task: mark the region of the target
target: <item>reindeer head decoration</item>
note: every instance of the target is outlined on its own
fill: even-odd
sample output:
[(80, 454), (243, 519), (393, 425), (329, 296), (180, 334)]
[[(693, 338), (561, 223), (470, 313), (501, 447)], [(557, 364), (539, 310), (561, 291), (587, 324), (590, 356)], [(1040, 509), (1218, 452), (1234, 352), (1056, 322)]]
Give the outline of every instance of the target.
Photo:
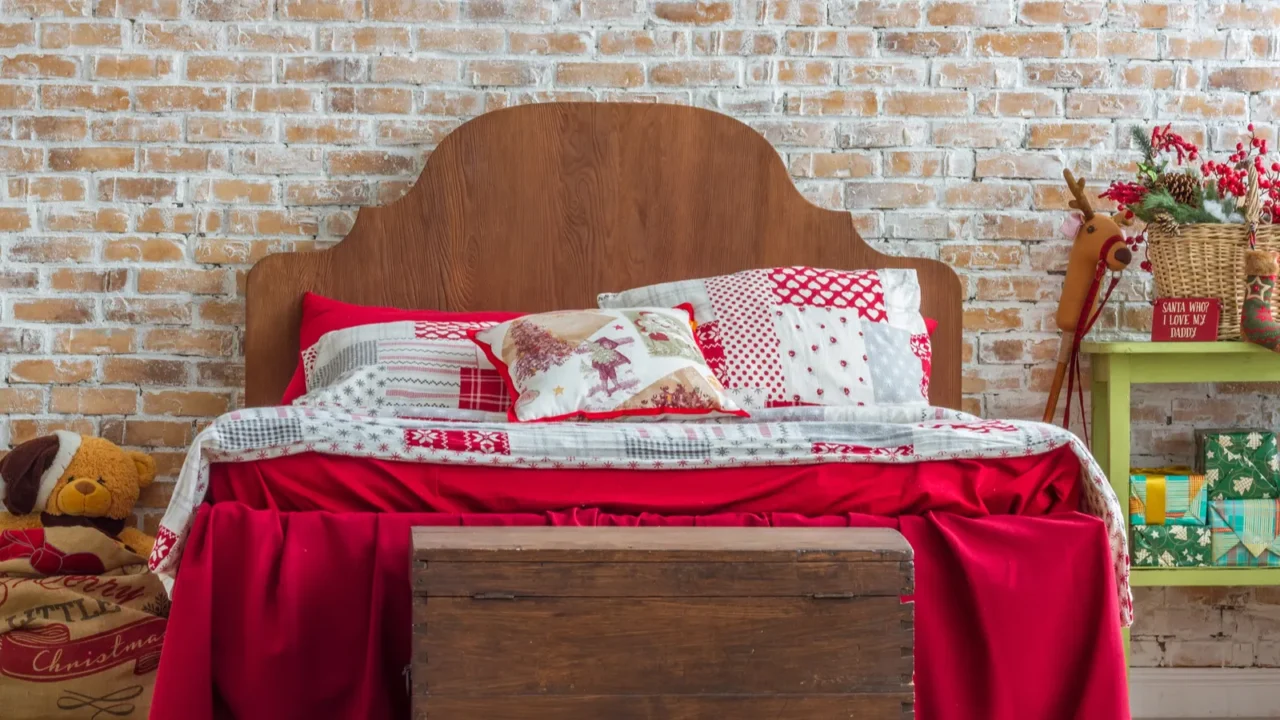
[(1125, 269), (1132, 260), (1132, 254), (1124, 241), (1124, 235), (1119, 223), (1111, 217), (1095, 213), (1084, 190), (1085, 182), (1083, 178), (1077, 180), (1070, 171), (1064, 169), (1063, 176), (1074, 198), (1068, 205), (1081, 214), (1080, 223), (1075, 233), (1062, 294), (1056, 316), (1056, 324), (1065, 333), (1075, 333), (1086, 303), (1096, 299), (1096, 293), (1092, 292), (1100, 261), (1104, 261), (1108, 269), (1115, 272)]

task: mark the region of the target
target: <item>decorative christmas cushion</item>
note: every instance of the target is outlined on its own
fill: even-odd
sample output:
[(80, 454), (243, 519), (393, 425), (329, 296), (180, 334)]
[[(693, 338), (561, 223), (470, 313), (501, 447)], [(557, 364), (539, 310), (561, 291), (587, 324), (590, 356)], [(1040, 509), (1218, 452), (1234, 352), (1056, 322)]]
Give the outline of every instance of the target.
[(608, 419), (629, 416), (655, 416), (723, 414), (746, 415), (728, 397), (704, 359), (693, 334), (690, 309), (645, 308), (566, 311), (527, 316), (469, 334), (491, 362), (502, 374), (515, 401), (509, 411), (509, 419), (519, 421), (579, 419)]
[(438, 321), (420, 320), (361, 325), (327, 333), (303, 354), (302, 365), (307, 387), (314, 388), (293, 404), (338, 408), (404, 416), (424, 416), (504, 422), (511, 400), (504, 379), (469, 338), (467, 333), (498, 325), (491, 321)]
[(743, 271), (725, 276), (660, 284), (621, 292), (600, 294), (598, 304), (603, 308), (692, 305), (698, 338), (708, 365), (740, 407), (755, 408), (802, 404), (857, 405), (876, 403), (927, 404), (931, 351), (927, 326), (919, 311), (920, 293), (915, 270), (871, 270), (845, 271), (795, 267)]
[(1269, 499), (1228, 499), (1214, 501), (1210, 504), (1209, 521), (1212, 536), (1212, 556), (1214, 566), (1280, 566), (1280, 538), (1277, 534), (1277, 514), (1280, 510), (1280, 502)]
[(1142, 525), (1130, 527), (1132, 550), (1131, 554), (1132, 564), (1137, 567), (1206, 567), (1212, 562), (1211, 528), (1179, 525)]
[(1192, 473), (1190, 468), (1163, 468), (1159, 469), (1135, 469), (1130, 479), (1129, 511), (1131, 525), (1180, 525), (1205, 526), (1208, 522), (1208, 487), (1205, 476)]
[(1237, 429), (1233, 430), (1200, 430), (1196, 431), (1197, 459), (1209, 486), (1208, 499), (1280, 499), (1280, 455), (1277, 451), (1276, 435), (1268, 429)]
[[(326, 333), (351, 327), (401, 321), (480, 322), (496, 323), (518, 317), (521, 313), (503, 312), (451, 312), (435, 310), (412, 310), (351, 304), (331, 299), (308, 291), (303, 298), (299, 340), (300, 355), (317, 343)], [(281, 400), (281, 404), (289, 404), (312, 388), (307, 387), (302, 358)]]

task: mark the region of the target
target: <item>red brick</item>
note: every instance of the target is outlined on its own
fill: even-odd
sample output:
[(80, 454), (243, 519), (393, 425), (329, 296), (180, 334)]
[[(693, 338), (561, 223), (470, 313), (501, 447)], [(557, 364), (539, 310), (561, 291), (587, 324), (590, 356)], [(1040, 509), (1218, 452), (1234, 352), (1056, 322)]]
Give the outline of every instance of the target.
[(959, 268), (990, 269), (1001, 269), (1019, 267), (1023, 258), (1022, 246), (1017, 244), (948, 244), (939, 249), (939, 259), (951, 266)]
[(1110, 124), (1081, 122), (1049, 122), (1030, 125), (1027, 147), (1035, 149), (1048, 148), (1102, 148), (1113, 136), (1113, 128)]
[(609, 63), (593, 61), (591, 62), (561, 62), (556, 65), (556, 83), (564, 87), (636, 87), (644, 83), (644, 67), (638, 63)]
[(524, 61), (506, 60), (477, 60), (468, 63), (465, 72), (465, 81), (477, 86), (521, 86), (538, 84), (545, 75), (545, 67)]
[(1019, 32), (1000, 31), (977, 33), (974, 38), (974, 53), (979, 56), (1040, 57), (1061, 57), (1065, 51), (1063, 36), (1060, 32), (1035, 32), (1031, 31)]
[(35, 104), (35, 90), (30, 87), (15, 85), (0, 85), (0, 109), (32, 109)]
[(182, 391), (167, 390), (163, 391), (148, 391), (143, 394), (143, 413), (150, 415), (192, 416), (197, 417), (215, 417), (228, 411), (230, 405), (228, 396), (224, 394), (200, 391)]
[(876, 93), (872, 90), (835, 90), (822, 93), (805, 94), (799, 98), (799, 114), (806, 115), (859, 116), (875, 116), (878, 109)]
[(801, 153), (792, 155), (790, 170), (793, 176), (805, 178), (861, 178), (875, 175), (877, 165), (874, 153), (852, 152), (820, 153)]
[(50, 411), (56, 413), (92, 415), (123, 414), (131, 414), (137, 411), (137, 390), (121, 388), (91, 388), (53, 387), (50, 394)]
[(0, 327), (0, 352), (11, 353), (39, 353), (44, 352), (44, 337), (43, 333), (32, 329), (8, 327)]
[(1010, 183), (987, 181), (948, 185), (943, 193), (942, 206), (949, 208), (977, 208), (982, 209), (1003, 208), (1024, 208), (1029, 205), (1031, 197), (1030, 187), (1023, 183)]
[(184, 448), (190, 443), (193, 433), (190, 421), (162, 421), (128, 419), (124, 421), (123, 435), (119, 444), (138, 447), (163, 447)]
[(734, 10), (732, 2), (701, 0), (682, 0), (670, 2), (656, 2), (652, 11), (656, 19), (674, 23), (692, 25), (705, 25), (729, 22), (734, 19)]
[(775, 0), (768, 4), (766, 22), (793, 26), (797, 25), (806, 26), (820, 25), (825, 24), (827, 3), (822, 0)]
[(93, 302), (81, 299), (39, 299), (37, 300), (15, 300), (12, 305), (12, 315), (16, 320), (28, 322), (72, 324), (82, 324), (93, 319)]
[(359, 81), (364, 78), (366, 70), (365, 62), (358, 58), (328, 57), (294, 57), (284, 59), (281, 78), (283, 82), (348, 82)]
[(458, 17), (456, 0), (369, 0), (370, 17), (375, 20), (386, 21), (404, 21), (414, 23), (446, 22), (454, 20)]
[(78, 73), (78, 60), (61, 55), (49, 54), (18, 54), (0, 58), (0, 77), (9, 78), (74, 78)]
[(66, 292), (119, 292), (126, 286), (128, 277), (128, 271), (123, 269), (99, 270), (94, 270), (59, 268), (50, 275), (49, 286), (51, 290)]
[(122, 26), (117, 23), (44, 23), (41, 27), (40, 41), (43, 48), (58, 49), (81, 47), (122, 47)]
[(1021, 3), (1020, 21), (1028, 24), (1067, 25), (1079, 25), (1095, 23), (1104, 14), (1106, 2), (1063, 2), (1059, 0), (1034, 0)]
[(134, 352), (136, 335), (134, 329), (116, 329), (72, 329), (59, 331), (55, 334), (54, 345), (54, 353), (83, 355), (88, 354), (116, 354)]
[(174, 294), (178, 293), (205, 294), (222, 294), (226, 288), (227, 273), (221, 269), (160, 269), (144, 268), (138, 271), (137, 289), (140, 294)]
[(165, 77), (172, 72), (172, 61), (166, 57), (143, 55), (103, 55), (92, 58), (91, 75), (94, 79), (112, 79), (121, 80), (154, 79)]
[(147, 333), (143, 347), (148, 351), (184, 356), (223, 357), (231, 355), (234, 347), (234, 333), (223, 330), (184, 328), (163, 328), (151, 330)]
[(0, 387), (0, 408), (5, 409), (5, 414), (14, 413), (32, 414), (41, 412), (44, 408), (44, 392), (42, 388), (36, 388), (24, 387), (20, 388), (6, 387)]
[(189, 372), (187, 363), (183, 361), (124, 357), (110, 357), (103, 360), (102, 382), (114, 384), (133, 384), (141, 386), (178, 386), (187, 385)]
[(61, 16), (66, 17), (89, 17), (92, 9), (92, 0), (9, 0), (5, 5), (5, 10), (19, 16), (36, 18)]
[(44, 228), (51, 231), (62, 232), (73, 232), (82, 231), (122, 233), (126, 231), (128, 226), (128, 215), (119, 209), (101, 209), (65, 208), (51, 207), (44, 216)]
[(236, 151), (232, 161), (232, 170), (236, 173), (263, 174), (273, 175), (280, 174), (316, 174), (322, 171), (322, 154), (319, 149), (302, 147), (296, 148), (284, 146), (276, 147), (267, 146)]
[(1240, 95), (1228, 95), (1221, 93), (1178, 93), (1161, 98), (1160, 117), (1202, 119), (1246, 119), (1248, 112), (1247, 97)]
[(14, 232), (29, 229), (31, 226), (31, 219), (26, 209), (20, 208), (0, 208), (0, 231), (7, 232)]
[(139, 110), (146, 112), (187, 111), (215, 111), (224, 110), (227, 105), (227, 89), (190, 86), (141, 86), (134, 89)]
[(366, 134), (367, 123), (362, 120), (352, 119), (286, 119), (283, 123), (284, 140), (289, 143), (320, 144), (356, 144), (362, 141)]
[(385, 151), (372, 151), (346, 150), (327, 153), (326, 159), (330, 175), (403, 175), (409, 173), (415, 168), (416, 160), (415, 156), (393, 154)]
[(244, 210), (232, 209), (230, 213), (228, 231), (237, 234), (280, 235), (315, 235), (319, 232), (318, 222), (313, 212), (299, 209), (279, 210)]
[(183, 246), (179, 241), (159, 238), (111, 238), (106, 241), (103, 250), (103, 259), (107, 261), (158, 262), (180, 262), (184, 256)]
[(840, 83), (846, 85), (883, 85), (900, 87), (905, 86), (922, 85), (927, 82), (926, 68), (911, 61), (890, 61), (881, 62), (873, 61), (848, 61), (841, 64)]
[(1147, 99), (1143, 94), (1131, 93), (1073, 92), (1068, 93), (1066, 114), (1068, 118), (1077, 118), (1100, 117), (1110, 118), (1143, 117), (1147, 111)]
[(960, 32), (934, 31), (897, 31), (882, 33), (881, 45), (886, 55), (904, 55), (930, 57), (964, 54), (967, 42), (966, 35)]
[(456, 60), (433, 58), (378, 57), (373, 59), (370, 69), (370, 78), (373, 82), (423, 84), (455, 83), (460, 75), (460, 63)]
[(321, 50), (336, 52), (357, 52), (361, 53), (409, 51), (412, 46), (412, 36), (409, 28), (376, 26), (372, 27), (325, 27), (321, 29), (319, 46)]
[(192, 142), (231, 142), (235, 143), (264, 142), (272, 140), (274, 136), (275, 124), (273, 120), (256, 118), (232, 118), (192, 117), (187, 120), (187, 141)]
[(181, 17), (181, 9), (180, 0), (99, 0), (96, 13), (99, 17), (117, 17), (131, 19), (147, 18), (164, 19), (175, 19)]
[(253, 56), (245, 57), (199, 56), (188, 56), (185, 61), (186, 80), (209, 82), (255, 83), (270, 82), (272, 78), (272, 66), (270, 58)]
[(996, 300), (1003, 301), (1024, 301), (1043, 302), (1056, 298), (1061, 289), (1049, 277), (1033, 275), (1001, 275), (999, 276), (979, 276), (977, 280), (976, 299), (986, 301)]
[(933, 186), (919, 183), (884, 181), (876, 182), (851, 183), (846, 186), (847, 190), (846, 208), (885, 208), (894, 209), (906, 207), (924, 207), (932, 204), (936, 198), (936, 191)]
[(95, 141), (147, 143), (176, 142), (182, 138), (181, 121), (176, 117), (141, 117), (119, 116), (115, 117), (94, 119), (91, 128), (91, 135)]
[(1056, 153), (1048, 153), (1017, 151), (982, 151), (977, 154), (974, 177), (979, 178), (990, 178), (1040, 179), (1044, 180), (1061, 178), (1063, 166)]
[(191, 13), (193, 17), (200, 20), (215, 21), (235, 21), (264, 20), (271, 17), (271, 0), (194, 0), (191, 4)]
[(915, 0), (848, 0), (831, 4), (829, 10), (829, 19), (832, 24), (877, 27), (915, 27), (922, 21), (921, 3)]
[[(463, 0), (464, 4), (463, 18), (483, 22), (487, 21), (533, 23), (546, 23), (552, 19), (552, 0)], [(423, 3), (436, 4), (436, 0), (415, 0), (419, 4)]]
[(1023, 64), (1026, 83), (1032, 86), (1049, 87), (1082, 88), (1104, 87), (1109, 84), (1109, 65), (1105, 62), (1063, 61), (1030, 61)]
[(89, 260), (93, 253), (93, 244), (88, 238), (27, 236), (18, 238), (10, 243), (8, 253), (9, 259), (19, 262), (49, 263), (54, 262), (81, 262)]
[(0, 170), (7, 172), (16, 173), (37, 171), (42, 168), (44, 161), (44, 152), (37, 148), (15, 147), (0, 147)]
[(584, 32), (514, 32), (509, 34), (508, 42), (510, 51), (515, 54), (542, 55), (570, 55), (587, 53), (591, 46), (591, 36)]
[(504, 32), (499, 29), (473, 28), (422, 28), (417, 30), (417, 49), (432, 52), (444, 52), (464, 54), (495, 53), (502, 49), (504, 42)]
[(189, 209), (175, 208), (147, 208), (139, 217), (137, 225), (137, 231), (147, 233), (190, 233), (196, 231), (196, 218), (195, 211)]
[[(351, 21), (363, 19), (364, 3), (353, 0), (280, 0), (280, 7), (279, 11), (282, 18), (293, 20), (332, 21)], [(378, 17), (374, 19), (390, 19), (392, 18)]]
[(16, 445), (43, 436), (51, 434), (58, 430), (65, 430), (84, 435), (93, 435), (95, 431), (93, 423), (86, 419), (43, 418), (39, 419), (14, 419), (10, 421), (10, 443)]
[(285, 184), (285, 204), (290, 205), (369, 205), (372, 197), (370, 186), (365, 181), (345, 180), (290, 182)]
[(232, 107), (241, 111), (284, 113), (311, 113), (320, 106), (320, 91), (301, 88), (260, 87), (258, 88), (236, 90), (232, 100)]
[(969, 105), (969, 94), (963, 91), (918, 91), (896, 90), (885, 93), (884, 114), (889, 115), (950, 117), (968, 114)]
[(1245, 92), (1262, 92), (1274, 89), (1280, 85), (1280, 69), (1269, 67), (1233, 67), (1216, 69), (1209, 74), (1209, 87), (1215, 89), (1224, 89)]
[(130, 109), (129, 91), (122, 87), (96, 85), (92, 86), (80, 85), (44, 85), (40, 90), (42, 107), (46, 110), (89, 110), (105, 112), (124, 111)]
[(189, 324), (192, 317), (191, 305), (189, 301), (173, 299), (111, 297), (103, 301), (103, 316), (107, 321), (142, 325)]
[(275, 195), (274, 183), (266, 180), (229, 179), (206, 179), (194, 188), (194, 196), (197, 201), (236, 204), (267, 204), (272, 203)]
[(928, 25), (941, 26), (1004, 26), (1013, 24), (1013, 16), (1010, 4), (1001, 2), (990, 3), (974, 2), (959, 2), (943, 1), (931, 3), (926, 16)]
[(218, 49), (218, 39), (221, 28), (216, 25), (190, 25), (171, 23), (140, 23), (135, 26), (135, 46), (139, 48), (162, 50), (187, 51), (212, 51)]
[(88, 148), (54, 148), (49, 151), (48, 163), (50, 169), (57, 171), (90, 171), (113, 170), (132, 170), (136, 164), (136, 152), (133, 148), (117, 147), (90, 147)]
[(0, 290), (32, 290), (36, 288), (39, 280), (39, 276), (35, 270), (7, 270), (0, 270)]
[(680, 55), (686, 53), (688, 46), (687, 35), (679, 30), (656, 29), (652, 30), (628, 29), (617, 29), (599, 32), (597, 46), (602, 55)]
[(738, 70), (736, 63), (728, 60), (695, 60), (659, 63), (650, 66), (649, 77), (651, 83), (660, 86), (720, 86), (737, 84)]
[[(260, 52), (293, 53), (312, 51), (312, 33), (306, 26), (296, 27), (281, 25), (273, 26), (243, 25), (231, 27), (228, 31), (228, 40), (231, 48), (235, 49)], [(208, 5), (221, 4), (223, 0), (201, 0)]]
[(94, 373), (93, 361), (87, 359), (61, 358), (47, 359), (46, 358), (15, 360), (9, 368), (8, 382), (14, 383), (67, 384), (83, 383), (93, 379)]
[(945, 155), (944, 151), (924, 150), (902, 150), (887, 152), (884, 157), (884, 173), (886, 177), (939, 177), (943, 174)]
[(1039, 92), (1031, 91), (1026, 92), (1002, 91), (982, 96), (976, 104), (976, 114), (984, 116), (1019, 117), (1060, 117), (1061, 113), (1058, 93)]

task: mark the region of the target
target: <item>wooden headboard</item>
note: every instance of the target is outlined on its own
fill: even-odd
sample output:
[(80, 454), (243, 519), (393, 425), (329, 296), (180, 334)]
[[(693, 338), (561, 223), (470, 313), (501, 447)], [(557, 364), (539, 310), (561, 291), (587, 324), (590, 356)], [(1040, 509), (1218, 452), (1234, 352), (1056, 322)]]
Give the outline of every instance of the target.
[(407, 308), (540, 311), (595, 306), (596, 294), (666, 281), (717, 275), (758, 267), (805, 265), (841, 269), (916, 268), (923, 293), (922, 313), (940, 323), (933, 339), (932, 404), (958, 408), (961, 400), (961, 285), (953, 270), (938, 261), (886, 256), (871, 249), (857, 234), (848, 213), (821, 209), (800, 196), (775, 149), (749, 126), (712, 111), (667, 105), (565, 103), (523, 106), (486, 114), (457, 128), (434, 150), (416, 184), (404, 197), (388, 206), (362, 208), (348, 237), (327, 251), (273, 254), (256, 263), (247, 278), (246, 401), (251, 406), (276, 404), (296, 366), (302, 294), (308, 290), (346, 302)]

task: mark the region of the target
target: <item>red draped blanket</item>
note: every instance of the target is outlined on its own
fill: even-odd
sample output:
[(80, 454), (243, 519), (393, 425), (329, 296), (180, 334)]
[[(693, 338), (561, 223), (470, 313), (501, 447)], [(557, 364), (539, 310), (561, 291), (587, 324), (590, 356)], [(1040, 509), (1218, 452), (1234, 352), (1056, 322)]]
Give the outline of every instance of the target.
[(165, 719), (406, 718), (410, 631), (409, 526), (434, 524), (612, 525), (883, 526), (899, 528), (916, 552), (916, 715), (923, 720), (1061, 720), (1129, 717), (1116, 591), (1107, 534), (1101, 520), (1078, 513), (1079, 463), (1064, 449), (1026, 458), (871, 466), (857, 465), (646, 472), (448, 467), (309, 455), (213, 466), (209, 504), (200, 509), (183, 558), (151, 717)]

